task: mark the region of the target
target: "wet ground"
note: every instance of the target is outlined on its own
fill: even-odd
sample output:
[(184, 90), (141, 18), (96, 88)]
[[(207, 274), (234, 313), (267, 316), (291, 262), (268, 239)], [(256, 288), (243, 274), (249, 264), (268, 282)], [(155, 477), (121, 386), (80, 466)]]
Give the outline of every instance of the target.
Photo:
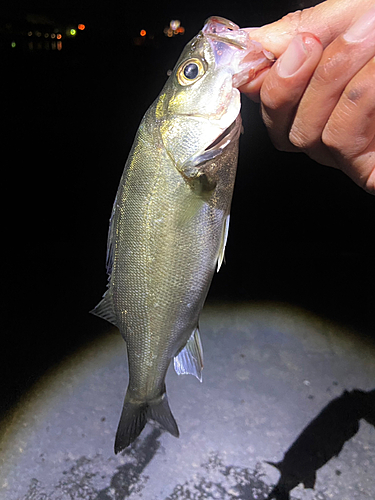
[[(264, 500), (278, 482), (275, 499), (289, 498), (305, 500), (369, 500), (375, 497), (375, 407), (373, 393), (375, 377), (375, 346), (356, 332), (286, 304), (249, 302), (236, 305), (220, 304), (206, 306), (201, 319), (201, 331), (205, 357), (203, 384), (190, 376), (178, 377), (171, 369), (167, 378), (167, 389), (171, 407), (180, 429), (180, 438), (176, 439), (150, 423), (132, 446), (117, 456), (113, 453), (114, 438), (127, 381), (125, 345), (115, 329), (78, 351), (40, 381), (3, 424), (1, 442), (0, 500), (118, 500), (143, 498), (152, 500), (219, 499)], [(278, 470), (265, 461), (280, 462), (284, 457), (281, 479)]]

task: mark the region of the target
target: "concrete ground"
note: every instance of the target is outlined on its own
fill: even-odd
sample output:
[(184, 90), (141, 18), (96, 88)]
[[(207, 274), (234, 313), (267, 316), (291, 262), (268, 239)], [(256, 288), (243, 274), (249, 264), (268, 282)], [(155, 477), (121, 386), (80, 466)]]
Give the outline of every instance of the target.
[[(200, 324), (205, 360), (202, 385), (192, 376), (178, 377), (171, 368), (167, 377), (167, 388), (170, 405), (181, 431), (179, 440), (162, 431), (155, 425), (149, 424), (135, 443), (121, 454), (114, 456), (113, 443), (127, 383), (125, 345), (115, 329), (76, 354), (44, 377), (2, 424), (1, 442), (0, 500), (121, 500), (125, 499), (170, 500), (200, 499), (242, 500), (265, 499), (272, 490), (276, 499), (290, 499), (317, 500), (373, 500), (375, 496), (375, 408), (372, 390), (375, 386), (375, 347), (354, 332), (291, 306), (273, 303), (208, 305), (203, 311)], [(285, 454), (283, 474), (265, 461), (281, 462)]]

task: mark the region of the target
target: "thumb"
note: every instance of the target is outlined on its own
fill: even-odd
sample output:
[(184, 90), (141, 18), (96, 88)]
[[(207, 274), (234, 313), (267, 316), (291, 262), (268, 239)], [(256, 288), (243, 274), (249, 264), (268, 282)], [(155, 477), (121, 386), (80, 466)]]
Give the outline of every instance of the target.
[(374, 5), (374, 0), (328, 0), (313, 7), (301, 11), (297, 11), (289, 14), (277, 21), (259, 28), (245, 28), (249, 33), (252, 39), (261, 43), (265, 49), (273, 53), (277, 58), (284, 52), (291, 41), (298, 33), (307, 32), (312, 34), (319, 38), (325, 48), (329, 44), (343, 32), (347, 30), (359, 17)]

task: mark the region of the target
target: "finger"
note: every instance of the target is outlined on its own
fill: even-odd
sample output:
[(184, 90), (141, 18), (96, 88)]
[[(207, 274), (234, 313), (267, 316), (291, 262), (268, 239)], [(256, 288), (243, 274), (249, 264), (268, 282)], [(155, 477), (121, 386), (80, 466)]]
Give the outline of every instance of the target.
[(310, 34), (298, 34), (293, 40), (285, 52), (269, 71), (261, 88), (262, 116), (272, 141), (277, 148), (284, 151), (297, 151), (296, 147), (292, 146), (289, 140), (289, 131), (294, 118), (297, 106), (314, 71), (320, 59), (323, 49), (320, 41)]
[(260, 102), (260, 91), (264, 81), (269, 71), (269, 68), (266, 68), (258, 74), (255, 79), (254, 79), (238, 88), (244, 94), (249, 98), (256, 102)]
[(375, 74), (375, 58), (372, 58), (350, 82), (345, 89), (338, 103), (325, 126), (322, 136), (322, 141), (339, 164), (344, 172), (352, 178), (355, 182), (368, 191), (375, 194)]
[(324, 150), (321, 138), (324, 128), (340, 97), (347, 84), (356, 74), (375, 54), (375, 7), (357, 21), (347, 32), (336, 39), (325, 51), (317, 67), (301, 100), (289, 135), (289, 139), (293, 145), (307, 152), (314, 159), (321, 163), (328, 164), (324, 156)]
[(279, 57), (286, 49), (294, 37), (298, 34), (304, 32), (312, 33), (320, 39), (324, 47), (325, 47), (346, 30), (365, 12), (369, 10), (374, 4), (374, 0), (328, 0), (313, 7), (304, 10), (291, 13), (279, 20), (275, 22), (257, 29), (248, 28), (251, 38), (261, 43), (263, 47)]

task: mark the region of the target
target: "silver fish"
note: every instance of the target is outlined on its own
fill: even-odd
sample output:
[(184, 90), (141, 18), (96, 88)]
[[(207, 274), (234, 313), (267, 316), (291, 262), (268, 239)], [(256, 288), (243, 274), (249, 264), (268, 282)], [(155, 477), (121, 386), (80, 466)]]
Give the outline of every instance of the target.
[(148, 419), (156, 421), (174, 436), (179, 436), (178, 427), (169, 407), (165, 384), (166, 374), (172, 358), (178, 374), (193, 373), (200, 381), (203, 364), (203, 354), (198, 328), (198, 321), (215, 269), (221, 267), (228, 233), (230, 208), (235, 177), (241, 128), (239, 85), (253, 73), (271, 64), (270, 57), (259, 44), (250, 40), (246, 32), (230, 21), (217, 17), (210, 17), (202, 30), (185, 48), (161, 93), (145, 114), (139, 127), (121, 179), (111, 215), (107, 251), (108, 290), (92, 312), (117, 326), (126, 342), (129, 367), (129, 382), (115, 441), (115, 454), (127, 447), (140, 434)]

